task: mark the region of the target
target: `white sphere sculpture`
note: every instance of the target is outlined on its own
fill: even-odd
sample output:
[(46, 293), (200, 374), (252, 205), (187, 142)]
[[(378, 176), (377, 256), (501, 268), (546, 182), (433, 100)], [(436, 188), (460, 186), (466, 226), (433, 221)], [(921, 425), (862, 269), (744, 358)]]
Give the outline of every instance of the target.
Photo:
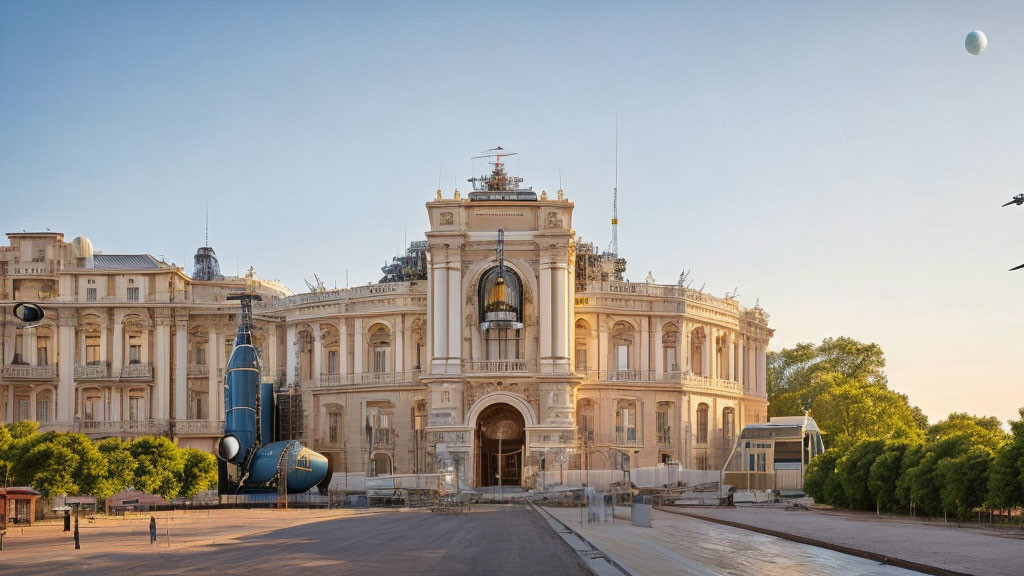
[(965, 46), (968, 52), (974, 55), (978, 55), (987, 48), (987, 39), (985, 34), (982, 31), (976, 30), (968, 34), (965, 40)]

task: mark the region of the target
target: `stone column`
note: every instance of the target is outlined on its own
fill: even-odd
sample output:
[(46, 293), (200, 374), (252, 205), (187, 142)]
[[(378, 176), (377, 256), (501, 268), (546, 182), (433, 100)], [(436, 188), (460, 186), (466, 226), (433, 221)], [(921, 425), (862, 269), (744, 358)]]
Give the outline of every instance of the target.
[(712, 377), (713, 372), (711, 364), (712, 360), (712, 356), (711, 352), (714, 341), (712, 329), (708, 326), (704, 326), (704, 342), (702, 347), (701, 356), (702, 367), (701, 375), (707, 377)]
[[(664, 367), (664, 347), (662, 343), (663, 333), (663, 325), (661, 319), (655, 319), (654, 322), (654, 363), (654, 379), (659, 381), (664, 379), (665, 372), (666, 368), (671, 370), (672, 366)], [(678, 340), (676, 345), (678, 346)]]
[(7, 401), (6, 402), (6, 410), (5, 423), (14, 423), (14, 385), (11, 383), (7, 383), (6, 388)]
[(121, 399), (122, 391), (121, 387), (115, 384), (111, 387), (110, 394), (111, 394), (110, 407), (111, 411), (110, 420), (116, 422), (121, 421)]
[(736, 380), (735, 367), (735, 334), (731, 332), (728, 335), (728, 345), (727, 370), (728, 380)]
[(762, 344), (757, 348), (757, 393), (764, 395), (766, 388), (766, 346)]
[(739, 337), (738, 362), (738, 373), (742, 388), (745, 393), (747, 388), (746, 365), (745, 355), (746, 355), (745, 339), (742, 335)]
[(37, 413), (36, 404), (36, 389), (34, 386), (30, 388), (29, 407), (29, 412), (28, 417), (32, 420), (36, 420)]
[(153, 418), (159, 420), (166, 420), (170, 418), (169, 401), (171, 368), (170, 351), (170, 334), (171, 320), (166, 318), (158, 318), (155, 322), (155, 352), (156, 360), (154, 368), (155, 376), (153, 407)]
[(339, 322), (339, 373), (343, 375), (350, 373), (349, 370), (348, 345), (348, 339), (347, 320), (343, 317)]
[(122, 318), (121, 314), (115, 312), (113, 316), (113, 338), (112, 344), (113, 351), (112, 368), (111, 377), (119, 377), (124, 364), (124, 344)]
[(538, 367), (541, 372), (551, 372), (551, 367), (553, 346), (551, 341), (552, 331), (552, 303), (551, 299), (552, 289), (552, 272), (550, 262), (542, 262), (539, 273), (539, 287), (538, 300), (540, 309), (539, 318), (539, 358), (540, 366), (546, 365), (548, 369)]
[(638, 346), (639, 361), (636, 365), (640, 372), (642, 380), (648, 379), (648, 374), (651, 368), (650, 357), (650, 342), (651, 334), (649, 317), (644, 316), (640, 318), (639, 335), (639, 348)]
[(462, 349), (462, 309), (461, 274), (458, 261), (449, 262), (447, 288), (448, 292), (447, 301), (448, 322), (447, 367), (447, 373), (461, 373)]
[(276, 323), (271, 322), (267, 328), (268, 335), (266, 345), (264, 360), (267, 374), (270, 375), (272, 380), (276, 382), (278, 377), (278, 333)]
[(364, 345), (363, 320), (362, 318), (355, 318), (353, 329), (354, 342), (353, 363), (353, 374), (362, 374), (364, 371), (363, 362), (365, 355)]
[(57, 397), (57, 421), (63, 426), (70, 428), (73, 422), (75, 391), (74, 378), (75, 356), (75, 327), (76, 321), (71, 311), (62, 310), (59, 322), (58, 366), (59, 378)]
[(295, 325), (288, 325), (286, 328), (286, 382), (293, 385), (296, 381), (296, 371), (298, 362), (296, 356), (296, 329)]
[(550, 269), (550, 292), (542, 292), (542, 294), (550, 294), (551, 322), (551, 355), (553, 364), (557, 365), (556, 370), (560, 372), (568, 372), (569, 361), (568, 352), (569, 327), (567, 321), (567, 312), (569, 307), (567, 287), (568, 277), (567, 264), (559, 262), (552, 265)]
[(188, 418), (187, 408), (188, 404), (187, 369), (187, 352), (188, 348), (187, 337), (187, 320), (178, 320), (175, 324), (174, 385), (175, 396), (174, 409), (174, 419), (179, 420), (184, 420)]
[(207, 348), (208, 382), (208, 419), (215, 421), (223, 419), (223, 410), (221, 407), (223, 400), (224, 393), (222, 381), (218, 376), (218, 370), (220, 366), (219, 354), (217, 350), (220, 337), (216, 327), (211, 327), (209, 331), (209, 338)]
[(149, 351), (150, 327), (144, 324), (141, 328), (141, 347), (140, 362), (144, 364), (150, 362)]
[(609, 350), (609, 337), (608, 328), (601, 322), (600, 315), (598, 318), (598, 350), (596, 351), (597, 357), (597, 368), (599, 372), (604, 373), (608, 370)]
[(312, 366), (310, 371), (314, 386), (319, 385), (320, 377), (322, 370), (322, 336), (319, 322), (314, 322), (312, 326), (313, 344), (313, 351)]
[[(432, 317), (433, 327), (431, 341), (432, 354), (431, 373), (441, 374), (446, 373), (448, 352), (448, 313), (447, 309), (448, 303), (447, 295), (448, 291), (448, 276), (446, 268), (436, 262), (431, 271), (432, 283)], [(354, 352), (354, 357), (358, 357), (361, 350), (357, 349)]]
[(99, 357), (102, 363), (106, 363), (108, 361), (107, 348), (107, 327), (106, 323), (101, 325), (100, 338), (100, 344)]
[(27, 361), (32, 366), (37, 366), (37, 336), (35, 327), (31, 327), (23, 329), (24, 335), (24, 349), (23, 360)]
[(404, 348), (406, 334), (403, 317), (398, 316), (395, 322), (396, 330), (396, 335), (393, 339), (394, 356), (394, 372), (401, 373), (405, 371)]

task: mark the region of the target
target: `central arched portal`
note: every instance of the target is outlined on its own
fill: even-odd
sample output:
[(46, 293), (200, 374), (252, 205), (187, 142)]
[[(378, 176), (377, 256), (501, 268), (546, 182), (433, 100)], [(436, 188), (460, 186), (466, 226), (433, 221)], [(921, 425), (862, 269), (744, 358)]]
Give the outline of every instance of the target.
[(478, 417), (474, 440), (476, 469), (475, 474), (475, 486), (518, 486), (522, 484), (525, 437), (525, 421), (523, 415), (518, 409), (507, 403), (495, 403), (485, 408)]

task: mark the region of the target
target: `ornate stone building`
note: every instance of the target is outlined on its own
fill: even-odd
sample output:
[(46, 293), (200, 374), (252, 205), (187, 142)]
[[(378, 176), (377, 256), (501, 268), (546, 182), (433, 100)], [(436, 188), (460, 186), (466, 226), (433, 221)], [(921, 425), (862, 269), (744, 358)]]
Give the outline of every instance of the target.
[[(520, 187), (521, 179), (506, 176), (499, 156), (489, 174), (475, 179), (469, 197), (438, 195), (426, 205), (430, 225), (426, 237), (386, 269), (380, 284), (294, 295), (276, 283), (258, 282), (265, 300), (256, 307), (256, 343), (263, 352), (264, 378), (278, 381), (281, 429), (329, 457), (335, 472), (401, 473), (434, 471), (440, 466), (454, 466), (468, 485), (529, 483), (541, 467), (600, 468), (649, 466), (665, 461), (705, 469), (720, 467), (744, 423), (765, 422), (765, 350), (772, 333), (765, 312), (681, 286), (623, 282), (624, 260), (579, 243), (572, 227), (573, 204), (559, 191), (554, 199)], [(41, 326), (19, 329), (9, 315), (4, 328), (4, 363), (0, 385), (0, 420), (35, 419), (47, 428), (80, 430), (94, 437), (162, 433), (210, 450), (223, 430), (223, 373), (234, 330), (236, 307), (225, 295), (243, 286), (244, 279), (195, 280), (178, 268), (145, 255), (114, 256), (95, 253), (84, 238), (67, 244), (59, 233), (9, 234), (10, 246), (0, 248), (1, 303), (7, 311), (15, 301), (39, 301), (48, 314)]]

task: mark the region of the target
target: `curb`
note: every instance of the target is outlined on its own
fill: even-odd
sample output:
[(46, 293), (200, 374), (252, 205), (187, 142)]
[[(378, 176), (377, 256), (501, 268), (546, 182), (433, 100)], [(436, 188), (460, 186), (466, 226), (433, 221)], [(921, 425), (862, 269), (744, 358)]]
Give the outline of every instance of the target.
[[(634, 574), (601, 550), (591, 542), (542, 507), (527, 500), (527, 504), (546, 520), (552, 528), (580, 558), (584, 563), (597, 576), (612, 574), (630, 576), (635, 576)], [(586, 546), (589, 550), (581, 550), (575, 547), (566, 536), (565, 532), (570, 533)], [(561, 527), (560, 531), (557, 527)]]
[(718, 524), (771, 536), (803, 544), (831, 550), (845, 554), (860, 557), (896, 567), (912, 570), (935, 576), (975, 576), (971, 574), (920, 563), (857, 548), (850, 547), (784, 532), (754, 526), (733, 521), (716, 518), (655, 506), (654, 509), (667, 513), (679, 515)]

